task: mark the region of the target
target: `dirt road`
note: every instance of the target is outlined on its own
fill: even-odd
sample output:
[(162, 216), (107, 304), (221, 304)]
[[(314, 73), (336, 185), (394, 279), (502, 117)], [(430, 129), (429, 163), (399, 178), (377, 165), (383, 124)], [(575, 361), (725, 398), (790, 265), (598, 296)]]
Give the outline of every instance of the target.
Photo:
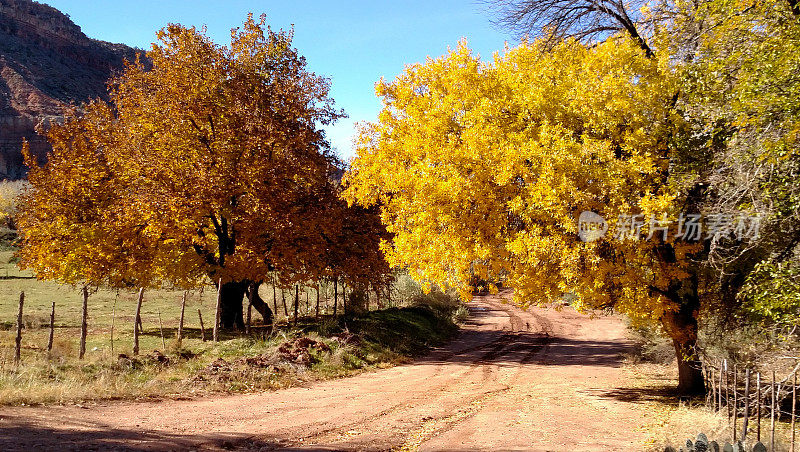
[(78, 407), (0, 408), (0, 450), (183, 450), (187, 449), (324, 450), (506, 450), (593, 451), (640, 450), (645, 434), (641, 428), (647, 422), (645, 408), (622, 397), (628, 384), (620, 356), (627, 346), (624, 324), (617, 318), (603, 317), (591, 319), (568, 308), (559, 311), (534, 308), (526, 312), (502, 303), (497, 296), (478, 297), (469, 305), (473, 316), (455, 342), (412, 364), (303, 387), (264, 393), (156, 403), (107, 403), (85, 409)]

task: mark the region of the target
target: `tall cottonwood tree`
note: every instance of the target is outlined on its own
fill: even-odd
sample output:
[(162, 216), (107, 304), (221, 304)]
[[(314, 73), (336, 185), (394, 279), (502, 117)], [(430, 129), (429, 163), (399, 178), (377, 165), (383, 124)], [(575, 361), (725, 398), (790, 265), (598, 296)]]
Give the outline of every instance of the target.
[[(385, 103), (377, 123), (366, 125), (359, 138), (358, 154), (347, 177), (349, 199), (369, 205), (381, 205), (385, 224), (394, 237), (387, 254), (392, 265), (407, 266), (416, 279), (462, 288), (467, 297), (472, 275), (491, 280), (501, 278), (515, 290), (515, 300), (521, 304), (547, 302), (569, 293), (578, 296), (578, 306), (589, 308), (615, 308), (639, 320), (660, 323), (674, 342), (679, 368), (679, 389), (688, 392), (703, 391), (703, 380), (696, 358), (698, 287), (692, 260), (686, 257), (700, 248), (699, 244), (675, 240), (675, 228), (665, 241), (659, 234), (653, 240), (615, 239), (615, 220), (623, 213), (678, 217), (687, 197), (667, 180), (676, 139), (683, 135), (683, 121), (672, 109), (676, 87), (666, 59), (656, 59), (627, 36), (618, 35), (604, 43), (589, 47), (575, 41), (526, 43), (487, 63), (481, 63), (463, 43), (444, 57), (411, 66), (393, 81), (378, 83), (377, 91)], [(606, 237), (588, 244), (581, 241), (576, 227), (579, 212), (596, 211), (612, 225)]]
[(681, 184), (687, 207), (715, 214), (732, 215), (742, 211), (758, 211), (763, 218), (760, 237), (757, 241), (705, 240), (704, 248), (692, 254), (694, 278), (698, 280), (703, 299), (699, 307), (706, 324), (722, 326), (717, 333), (757, 318), (770, 328), (789, 323), (788, 331), (798, 320), (798, 276), (800, 272), (800, 221), (795, 180), (800, 169), (797, 147), (797, 100), (798, 35), (800, 31), (800, 4), (795, 0), (739, 1), (718, 0), (637, 2), (619, 2), (615, 0), (497, 0), (498, 23), (521, 34), (543, 35), (554, 41), (569, 35), (591, 42), (608, 36), (608, 30), (621, 30), (644, 45), (644, 49), (671, 56), (671, 68), (681, 80), (672, 103), (691, 130), (671, 158), (670, 181)]
[(186, 287), (222, 280), (222, 322), (224, 327), (242, 326), (242, 299), (246, 289), (256, 287), (270, 272), (279, 272), (283, 281), (307, 280), (315, 276), (326, 245), (324, 235), (332, 226), (322, 210), (333, 193), (330, 182), (337, 165), (320, 127), (342, 116), (328, 96), (329, 81), (307, 71), (305, 61), (292, 46), (292, 32), (272, 30), (250, 16), (241, 28), (232, 30), (230, 46), (215, 45), (202, 30), (171, 24), (158, 33), (158, 41), (147, 54), (147, 63), (133, 62), (110, 86), (110, 104), (96, 100), (73, 111), (62, 125), (53, 126), (47, 133), (54, 150), (43, 167), (28, 155), (32, 188), (24, 201), (19, 225), (22, 234), (21, 265), (41, 277), (72, 283), (155, 286), (168, 282)]
[[(763, 315), (784, 318), (796, 308), (796, 293), (790, 289), (797, 276), (797, 198), (792, 176), (797, 173), (795, 88), (797, 13), (796, 2), (783, 0), (756, 3), (719, 1), (649, 3), (606, 0), (500, 0), (500, 22), (522, 35), (542, 36), (535, 46), (526, 64), (504, 65), (504, 58), (492, 66), (453, 56), (412, 68), (393, 82), (379, 85), (386, 107), (378, 123), (365, 128), (350, 195), (355, 200), (384, 203), (384, 218), (396, 236), (390, 256), (393, 263), (412, 266), (418, 278), (463, 285), (471, 271), (508, 276), (523, 304), (574, 290), (588, 306), (616, 308), (636, 318), (647, 318), (661, 324), (675, 345), (679, 368), (679, 390), (697, 392), (704, 391), (696, 347), (700, 311), (749, 303)], [(674, 220), (680, 211), (722, 214), (768, 212), (767, 225), (757, 242), (703, 237), (695, 245), (662, 239), (651, 246), (604, 242), (582, 249), (567, 226), (580, 210), (595, 210), (612, 219), (625, 209), (638, 213), (665, 212)], [(640, 61), (636, 57), (607, 51), (624, 34), (658, 67), (664, 91), (641, 92), (643, 73), (618, 71), (611, 62), (594, 61), (579, 74), (566, 74), (556, 66), (543, 72), (531, 69), (530, 60), (541, 59), (540, 64), (574, 64), (564, 57), (565, 37), (598, 46), (592, 51), (632, 68)], [(551, 132), (553, 123), (569, 131), (567, 142), (588, 154), (583, 160), (565, 159), (560, 150), (566, 140), (527, 136), (528, 131), (515, 122), (522, 112), (541, 110), (563, 111), (533, 130)], [(616, 165), (653, 165), (622, 186), (604, 183), (609, 164), (591, 150), (599, 140), (612, 146)], [(551, 156), (524, 159), (526, 169), (508, 173), (516, 157), (505, 154), (510, 142), (525, 156), (532, 143), (551, 151)], [(658, 141), (657, 146), (623, 141), (639, 127), (629, 116), (635, 112)], [(385, 171), (372, 165), (377, 161), (402, 169), (404, 183), (389, 185)], [(587, 204), (570, 192), (588, 188), (607, 206)], [(532, 192), (530, 179), (541, 180), (543, 175), (556, 184), (549, 191)], [(497, 74), (507, 69), (530, 86), (498, 82)], [(480, 176), (484, 165), (509, 176), (512, 183)], [(603, 172), (575, 180), (575, 168), (589, 165)], [(435, 253), (413, 262), (409, 257), (414, 247), (433, 249)], [(590, 118), (616, 111), (620, 122), (593, 123)], [(464, 211), (441, 211), (448, 198), (459, 200)], [(619, 87), (633, 84), (621, 92), (602, 87), (615, 76)], [(615, 189), (634, 196), (623, 203), (615, 202)], [(520, 215), (520, 207), (537, 209), (544, 217)], [(421, 136), (452, 155), (418, 144)], [(633, 97), (641, 103), (626, 112), (618, 109)], [(500, 207), (492, 210), (479, 200), (483, 195)], [(455, 218), (465, 227), (461, 229), (441, 223)], [(541, 103), (541, 86), (554, 91)], [(481, 115), (494, 118), (474, 124)], [(486, 137), (504, 136), (499, 143)], [(477, 217), (467, 214), (477, 207)]]

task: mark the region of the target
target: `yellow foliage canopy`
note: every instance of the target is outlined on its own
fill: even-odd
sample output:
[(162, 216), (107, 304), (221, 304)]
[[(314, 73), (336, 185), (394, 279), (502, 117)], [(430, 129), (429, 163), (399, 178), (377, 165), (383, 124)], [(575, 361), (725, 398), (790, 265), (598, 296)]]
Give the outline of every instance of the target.
[[(467, 296), (472, 275), (491, 280), (503, 279), (514, 288), (517, 303), (547, 302), (568, 293), (576, 294), (584, 307), (617, 306), (637, 317), (657, 318), (672, 306), (661, 294), (672, 279), (683, 277), (685, 245), (673, 244), (679, 259), (663, 259), (657, 240), (613, 240), (615, 221), (621, 213), (677, 215), (674, 197), (665, 184), (669, 136), (678, 121), (669, 110), (675, 87), (658, 60), (647, 58), (636, 44), (617, 38), (591, 48), (567, 41), (546, 52), (536, 43), (526, 43), (482, 63), (463, 42), (443, 57), (411, 66), (391, 82), (380, 80), (376, 89), (384, 104), (377, 123), (363, 125), (345, 194), (351, 202), (382, 205), (382, 218), (395, 240), (383, 244), (391, 265), (407, 267), (420, 280), (457, 287)], [(612, 225), (605, 239), (585, 244), (578, 236), (577, 219), (581, 211), (595, 211)]]

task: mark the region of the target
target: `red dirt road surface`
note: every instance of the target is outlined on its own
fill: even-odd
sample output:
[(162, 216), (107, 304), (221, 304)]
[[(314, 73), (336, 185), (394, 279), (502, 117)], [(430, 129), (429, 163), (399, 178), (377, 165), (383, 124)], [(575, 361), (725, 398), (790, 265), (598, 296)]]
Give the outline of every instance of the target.
[(0, 407), (0, 450), (227, 450), (517, 450), (562, 451), (641, 450), (647, 435), (642, 428), (647, 422), (645, 407), (615, 395), (628, 386), (621, 356), (629, 346), (622, 321), (615, 317), (590, 318), (566, 307), (562, 310), (531, 308), (527, 312), (503, 303), (500, 296), (484, 296), (470, 302), (471, 317), (456, 340), (415, 363), (301, 387), (264, 393), (147, 403), (108, 402), (88, 407)]

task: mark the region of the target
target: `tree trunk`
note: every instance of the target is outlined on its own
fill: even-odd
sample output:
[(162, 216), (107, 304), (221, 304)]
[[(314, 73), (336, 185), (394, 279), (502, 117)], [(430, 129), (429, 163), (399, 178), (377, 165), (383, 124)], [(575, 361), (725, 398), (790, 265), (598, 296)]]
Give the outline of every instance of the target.
[(274, 315), (267, 303), (259, 296), (258, 290), (260, 283), (250, 283), (247, 294), (252, 305), (262, 316), (265, 325), (272, 325)]
[(230, 281), (222, 284), (220, 296), (220, 326), (224, 329), (230, 330), (236, 328), (241, 329), (245, 328), (243, 312), (243, 300), (249, 283), (246, 281)]
[(333, 315), (335, 316), (337, 315), (338, 295), (338, 276), (334, 281), (334, 300)]
[(679, 393), (687, 395), (704, 395), (706, 390), (701, 368), (701, 362), (695, 358), (691, 358), (685, 351), (694, 347), (694, 344), (685, 343), (681, 344), (673, 338), (674, 344), (678, 358), (679, 383), (677, 389)]
[[(81, 331), (80, 344), (79, 359), (83, 359), (85, 355), (86, 348), (86, 344), (88, 329), (88, 290), (85, 285), (82, 290), (82, 297), (83, 301), (82, 310), (82, 316)], [(22, 298), (24, 294), (21, 297), (20, 305), (22, 305)]]
[(700, 395), (705, 394), (705, 384), (702, 372), (702, 366), (698, 356), (696, 347), (697, 343), (698, 325), (696, 317), (696, 310), (699, 306), (696, 295), (692, 295), (685, 298), (677, 310), (665, 313), (661, 319), (663, 327), (672, 340), (678, 363), (678, 392), (687, 395)]

